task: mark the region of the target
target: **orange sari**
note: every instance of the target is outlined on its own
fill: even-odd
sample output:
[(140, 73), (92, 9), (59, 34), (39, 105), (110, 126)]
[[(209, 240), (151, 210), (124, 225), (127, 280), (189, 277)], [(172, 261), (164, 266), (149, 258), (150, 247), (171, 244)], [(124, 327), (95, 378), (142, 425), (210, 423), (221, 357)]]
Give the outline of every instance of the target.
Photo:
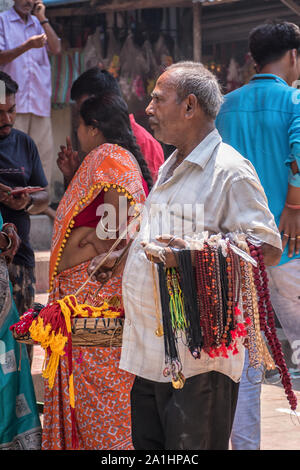
[[(73, 347), (72, 363), (73, 367), (76, 408), (76, 418), (78, 442), (78, 450), (124, 450), (133, 449), (131, 438), (130, 393), (134, 376), (118, 368), (122, 348), (114, 347)], [(113, 186), (122, 195), (126, 196), (132, 205), (144, 203), (145, 197), (141, 176), (129, 153), (124, 149), (114, 144), (104, 144), (90, 152), (81, 164), (58, 207), (54, 226), (50, 262), (50, 293), (49, 302), (62, 298), (67, 295), (74, 294), (88, 278), (87, 269), (90, 262), (86, 262), (57, 274), (57, 268), (64, 247), (74, 224), (73, 218), (91, 203), (101, 191)], [(45, 387), (44, 414), (42, 450), (55, 450), (72, 449), (72, 430), (69, 401), (68, 382), (69, 381), (67, 357), (62, 355), (56, 375), (54, 387), (50, 390), (46, 382)], [(121, 296), (121, 275), (108, 282), (100, 292), (103, 297)], [(99, 283), (90, 281), (78, 295), (77, 300), (83, 303), (88, 295), (99, 289)]]

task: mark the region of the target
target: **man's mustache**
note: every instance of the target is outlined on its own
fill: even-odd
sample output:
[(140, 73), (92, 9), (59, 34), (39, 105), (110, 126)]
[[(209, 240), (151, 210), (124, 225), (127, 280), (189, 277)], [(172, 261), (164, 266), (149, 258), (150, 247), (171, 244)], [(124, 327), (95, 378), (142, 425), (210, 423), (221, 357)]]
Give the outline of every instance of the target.
[(152, 124), (157, 125), (158, 123), (155, 119), (151, 118), (149, 118), (149, 124), (151, 125)]

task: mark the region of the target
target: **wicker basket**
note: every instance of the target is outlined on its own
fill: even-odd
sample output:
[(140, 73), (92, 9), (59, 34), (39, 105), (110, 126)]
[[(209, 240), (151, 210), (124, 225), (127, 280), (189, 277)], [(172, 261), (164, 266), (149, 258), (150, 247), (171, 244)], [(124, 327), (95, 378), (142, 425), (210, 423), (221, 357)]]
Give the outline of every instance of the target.
[(123, 326), (124, 320), (121, 318), (75, 318), (72, 322), (72, 346), (88, 346), (111, 347), (121, 347), (122, 343)]
[[(117, 347), (121, 347), (122, 343), (123, 326), (124, 320), (123, 318), (76, 318), (72, 320), (72, 347), (81, 346)], [(12, 332), (16, 341), (27, 344), (36, 344), (30, 337), (29, 333), (22, 336), (18, 336), (14, 329)]]
[(15, 330), (12, 330), (12, 333), (15, 340), (20, 343), (31, 344), (31, 345), (35, 344), (34, 342), (31, 338), (29, 333), (25, 333), (27, 334), (20, 336), (22, 335), (17, 335)]

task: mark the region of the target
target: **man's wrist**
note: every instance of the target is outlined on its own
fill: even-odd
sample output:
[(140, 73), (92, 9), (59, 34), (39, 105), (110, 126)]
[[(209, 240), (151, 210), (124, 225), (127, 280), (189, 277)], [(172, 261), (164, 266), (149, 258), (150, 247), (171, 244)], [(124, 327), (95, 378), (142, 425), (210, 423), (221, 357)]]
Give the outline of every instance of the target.
[(21, 47), (23, 48), (24, 52), (26, 52), (31, 49), (31, 38), (28, 38), (22, 45)]
[(44, 24), (49, 23), (49, 21), (45, 16), (44, 18), (39, 20), (41, 25), (43, 26)]
[(293, 204), (285, 203), (285, 207), (289, 208), (290, 209), (296, 210), (300, 210), (300, 204)]

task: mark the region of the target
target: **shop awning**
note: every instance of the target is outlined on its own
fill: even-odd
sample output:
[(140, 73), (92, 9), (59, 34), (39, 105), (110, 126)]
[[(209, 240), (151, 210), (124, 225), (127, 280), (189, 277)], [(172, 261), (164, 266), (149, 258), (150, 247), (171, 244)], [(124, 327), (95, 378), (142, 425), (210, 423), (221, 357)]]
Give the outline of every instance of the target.
[[(143, 8), (154, 8), (178, 6), (191, 6), (195, 3), (199, 3), (205, 6), (235, 2), (240, 0), (162, 0), (114, 0), (110, 1), (106, 0), (94, 5), (95, 10), (111, 11), (136, 9)], [(90, 0), (44, 0), (44, 4), (47, 6), (59, 6), (63, 5), (70, 6), (74, 4), (83, 3), (90, 3)], [(287, 1), (293, 1), (291, 0), (284, 0)]]
[(69, 5), (73, 4), (84, 3), (88, 1), (89, 0), (44, 0), (43, 3), (47, 6), (65, 5)]

